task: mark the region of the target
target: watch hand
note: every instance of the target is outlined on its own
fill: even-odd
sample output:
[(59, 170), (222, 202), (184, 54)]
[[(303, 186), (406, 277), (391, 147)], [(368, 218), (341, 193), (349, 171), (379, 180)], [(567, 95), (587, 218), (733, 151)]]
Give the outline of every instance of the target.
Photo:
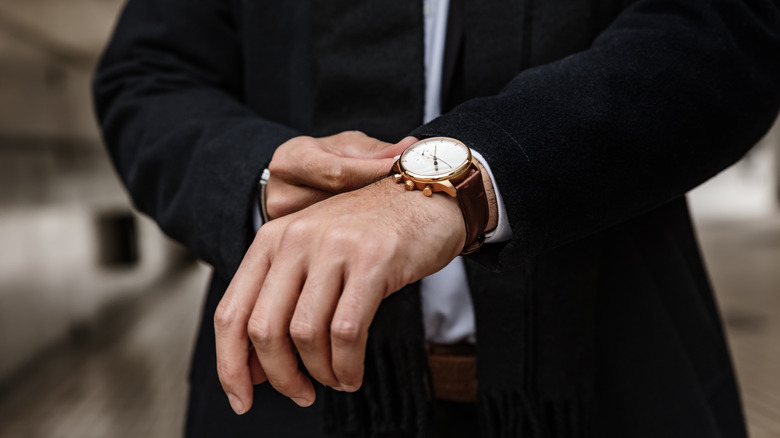
[(446, 165), (452, 169), (453, 167), (446, 162), (446, 161), (442, 159), (441, 161)]

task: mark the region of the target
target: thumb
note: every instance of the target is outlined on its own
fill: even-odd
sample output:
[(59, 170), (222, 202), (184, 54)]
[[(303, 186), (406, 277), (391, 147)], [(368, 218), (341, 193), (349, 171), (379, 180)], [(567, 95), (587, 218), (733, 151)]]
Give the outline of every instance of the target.
[(365, 182), (373, 182), (390, 174), (395, 161), (394, 157), (384, 158), (368, 159), (363, 161), (365, 165), (364, 172)]
[(389, 175), (395, 160), (392, 158), (344, 158), (342, 164), (349, 170), (345, 178), (342, 182), (342, 186), (337, 188), (331, 188), (330, 191), (334, 193), (353, 190), (361, 188)]
[(399, 142), (395, 144), (390, 144), (386, 147), (379, 150), (374, 154), (375, 158), (393, 158), (400, 155), (404, 150), (419, 140), (414, 137), (408, 136)]

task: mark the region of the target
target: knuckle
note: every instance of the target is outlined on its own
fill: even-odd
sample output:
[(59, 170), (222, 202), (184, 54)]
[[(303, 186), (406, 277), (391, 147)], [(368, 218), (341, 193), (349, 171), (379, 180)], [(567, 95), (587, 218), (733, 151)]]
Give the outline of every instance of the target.
[(261, 350), (265, 350), (271, 348), (280, 337), (274, 331), (271, 324), (265, 318), (251, 318), (247, 326), (247, 331), (250, 338), (256, 349)]
[(271, 221), (262, 225), (258, 231), (256, 238), (265, 242), (271, 241), (276, 234), (280, 232), (279, 228), (281, 223), (280, 221)]
[(337, 161), (334, 161), (326, 167), (324, 176), (331, 187), (335, 190), (342, 190), (348, 186), (348, 174), (347, 170), (343, 164)]
[(320, 141), (313, 137), (309, 136), (302, 136), (298, 138), (297, 146), (304, 148), (320, 148)]
[(390, 235), (386, 235), (381, 238), (368, 238), (363, 241), (361, 248), (367, 256), (371, 256), (371, 259), (375, 260), (395, 254), (400, 241), (397, 237)]
[(268, 245), (274, 241), (274, 237), (277, 233), (278, 221), (270, 221), (261, 225), (261, 226), (256, 234), (252, 245), (249, 250), (252, 254), (258, 253), (268, 248)]
[(292, 138), (286, 142), (281, 145), (277, 150), (284, 148), (287, 149), (293, 149), (297, 148), (304, 147), (314, 142), (314, 138), (310, 136), (298, 136), (293, 138)]
[(290, 173), (290, 169), (295, 167), (299, 161), (295, 158), (301, 154), (300, 149), (308, 149), (318, 147), (316, 140), (311, 137), (305, 136), (299, 136), (291, 139), (279, 146), (275, 151), (269, 164), (268, 168), (273, 176), (278, 176), (285, 177)]
[(268, 169), (271, 175), (271, 178), (280, 177), (284, 179), (287, 173), (290, 160), (287, 159), (288, 149), (279, 148), (274, 154), (271, 161), (268, 165)]
[(236, 317), (236, 311), (234, 306), (229, 302), (223, 299), (218, 306), (215, 312), (214, 316), (214, 320), (215, 330), (219, 331), (223, 331), (229, 328), (232, 324)]
[(293, 245), (300, 241), (305, 241), (309, 235), (310, 231), (312, 228), (311, 224), (307, 220), (299, 218), (290, 222), (286, 227), (282, 238), (285, 246)]
[(316, 341), (318, 337), (318, 330), (308, 322), (300, 320), (292, 320), (290, 327), (290, 334), (297, 347), (304, 346), (304, 347), (313, 345)]
[(372, 255), (367, 252), (362, 252), (364, 245), (371, 241), (373, 236), (372, 233), (359, 230), (351, 226), (340, 224), (335, 224), (323, 237), (323, 244), (328, 245), (328, 248), (333, 251), (343, 250), (345, 248), (349, 248), (362, 254)]
[(331, 336), (335, 339), (344, 343), (352, 343), (356, 342), (361, 338), (363, 330), (358, 324), (352, 321), (344, 319), (337, 319), (339, 320), (334, 320), (331, 326)]
[(290, 152), (290, 158), (293, 165), (300, 165), (300, 158), (309, 154), (314, 150), (322, 150), (323, 146), (319, 140), (311, 137), (300, 137), (298, 141), (295, 143), (294, 147)]
[(368, 136), (363, 132), (359, 130), (350, 130), (348, 131), (344, 131), (343, 134), (348, 137), (355, 139), (363, 138)]
[(331, 248), (342, 248), (348, 245), (352, 240), (352, 233), (348, 230), (346, 230), (340, 227), (333, 227), (323, 238), (323, 242), (326, 247)]
[(283, 152), (280, 147), (274, 154), (269, 164), (268, 165), (268, 169), (270, 173), (274, 176), (278, 176), (281, 171), (282, 173), (283, 167), (282, 162), (284, 161), (283, 156)]
[(279, 196), (267, 196), (266, 201), (266, 209), (268, 213), (271, 218), (276, 218), (284, 216), (289, 212), (289, 205), (285, 197)]

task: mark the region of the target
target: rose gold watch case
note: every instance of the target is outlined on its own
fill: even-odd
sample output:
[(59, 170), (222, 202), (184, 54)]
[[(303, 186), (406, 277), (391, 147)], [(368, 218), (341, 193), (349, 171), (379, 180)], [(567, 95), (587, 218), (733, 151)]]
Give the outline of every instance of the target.
[[(433, 137), (422, 140), (408, 147), (395, 162), (393, 166), (394, 179), (397, 184), (403, 182), (406, 186), (407, 190), (422, 190), (424, 195), (429, 196), (434, 192), (443, 192), (453, 197), (457, 197), (457, 191), (455, 186), (469, 174), (470, 169), (476, 168), (470, 149), (463, 143), (454, 139), (445, 137)], [(468, 151), (467, 160), (451, 171), (445, 174), (434, 176), (434, 177), (422, 175), (406, 170), (401, 162), (406, 153), (411, 150), (414, 146), (421, 142), (428, 142), (434, 140), (445, 140), (462, 145)]]

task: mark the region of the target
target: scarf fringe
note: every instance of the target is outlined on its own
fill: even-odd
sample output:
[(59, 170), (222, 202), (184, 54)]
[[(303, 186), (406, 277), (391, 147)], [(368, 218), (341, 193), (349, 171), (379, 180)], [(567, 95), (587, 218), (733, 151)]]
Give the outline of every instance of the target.
[(579, 401), (563, 401), (545, 402), (540, 406), (532, 400), (527, 391), (523, 390), (496, 391), (480, 394), (479, 399), (481, 429), (484, 438), (588, 438), (592, 436), (589, 420), (590, 416), (586, 414), (587, 404)]
[(428, 360), (423, 345), (397, 341), (389, 342), (370, 343), (366, 355), (366, 374), (362, 389), (354, 393), (346, 393), (328, 389), (323, 393), (326, 399), (324, 417), (324, 430), (329, 435), (367, 438), (398, 431), (420, 438), (428, 437), (431, 414), (430, 400), (431, 396), (430, 381), (426, 367), (418, 366)]

